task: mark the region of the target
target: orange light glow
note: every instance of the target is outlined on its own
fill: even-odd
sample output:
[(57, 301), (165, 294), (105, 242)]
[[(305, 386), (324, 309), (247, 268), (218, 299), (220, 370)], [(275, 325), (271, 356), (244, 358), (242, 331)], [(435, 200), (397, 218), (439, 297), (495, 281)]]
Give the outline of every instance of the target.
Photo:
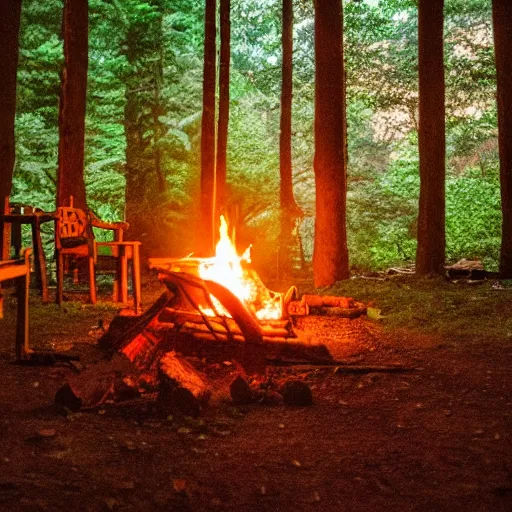
[[(250, 246), (240, 257), (228, 234), (228, 226), (225, 219), (222, 215), (220, 221), (220, 238), (216, 248), (216, 253), (214, 257), (202, 260), (199, 266), (199, 275), (202, 279), (214, 281), (224, 286), (254, 311), (258, 319), (275, 320), (280, 319), (282, 315), (282, 301), (280, 295), (269, 291), (261, 282), (255, 272), (244, 266), (244, 262), (250, 265)], [(221, 313), (228, 314), (215, 299), (214, 304)], [(205, 315), (211, 313), (204, 310)]]

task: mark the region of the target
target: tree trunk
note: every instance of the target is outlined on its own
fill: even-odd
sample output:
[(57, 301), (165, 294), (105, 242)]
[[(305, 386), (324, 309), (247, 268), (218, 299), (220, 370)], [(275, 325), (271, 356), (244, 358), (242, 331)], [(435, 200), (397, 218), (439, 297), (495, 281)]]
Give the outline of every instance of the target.
[(219, 87), (219, 107), (218, 118), (216, 180), (216, 212), (214, 220), (216, 226), (220, 215), (225, 213), (226, 199), (227, 163), (227, 150), (230, 94), (229, 88), (230, 86), (230, 0), (220, 0), (220, 54)]
[(512, 278), (512, 86), (512, 62), (509, 55), (512, 50), (512, 5), (509, 0), (493, 0), (493, 16), (495, 51), (497, 78), (497, 91), (498, 113), (500, 172), (502, 215), (502, 235), (500, 261), (500, 276), (507, 278)]
[(316, 0), (315, 5), (315, 148), (314, 166), (316, 190), (316, 212), (314, 254), (313, 258), (314, 280), (316, 287), (327, 286), (337, 281), (349, 278), (348, 254), (346, 234), (346, 162), (345, 139), (345, 100), (343, 34), (343, 16), (341, 0)]
[(204, 55), (203, 86), (203, 107), (201, 132), (201, 238), (199, 242), (201, 251), (204, 255), (211, 255), (214, 249), (215, 237), (215, 221), (213, 213), (215, 192), (215, 101), (216, 79), (216, 0), (206, 0), (205, 13)]
[[(0, 213), (4, 213), (3, 210), (6, 205), (11, 192), (15, 160), (15, 135), (14, 130), (15, 122), (16, 100), (17, 67), (18, 63), (20, 15), (21, 11), (21, 0), (4, 0), (0, 5), (0, 48), (2, 48), (3, 54), (0, 60)], [(0, 235), (4, 241), (2, 245), (4, 254), (0, 254), (0, 259), (8, 259), (10, 244), (7, 229)]]
[(297, 217), (301, 212), (295, 201), (293, 190), (292, 171), (292, 107), (293, 87), (292, 83), (293, 73), (293, 0), (283, 0), (282, 11), (282, 79), (281, 102), (280, 135), (280, 215), (279, 264), (279, 275), (282, 277), (290, 273), (292, 269), (292, 248), (294, 240), (293, 233)]
[(418, 33), (419, 41), (419, 137), (420, 185), (418, 228), (418, 243), (416, 257), (416, 273), (420, 275), (439, 274), (444, 273), (445, 251), (445, 92), (443, 42), (443, 14), (444, 0), (419, 0), (419, 9)]
[(65, 0), (63, 16), (64, 54), (59, 111), (59, 143), (57, 193), (57, 206), (69, 205), (70, 196), (74, 197), (74, 205), (79, 208), (86, 208), (86, 195), (84, 177), (84, 151), (88, 53), (88, 0)]

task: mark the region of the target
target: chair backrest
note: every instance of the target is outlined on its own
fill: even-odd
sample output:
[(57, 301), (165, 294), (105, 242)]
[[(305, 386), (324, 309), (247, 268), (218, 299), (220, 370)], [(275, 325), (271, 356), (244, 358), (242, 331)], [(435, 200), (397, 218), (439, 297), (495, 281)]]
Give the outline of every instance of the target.
[(57, 218), (55, 234), (56, 234), (56, 245), (58, 249), (65, 248), (72, 248), (89, 244), (93, 241), (93, 235), (89, 220), (85, 211), (77, 208), (69, 207), (59, 207), (57, 210)]

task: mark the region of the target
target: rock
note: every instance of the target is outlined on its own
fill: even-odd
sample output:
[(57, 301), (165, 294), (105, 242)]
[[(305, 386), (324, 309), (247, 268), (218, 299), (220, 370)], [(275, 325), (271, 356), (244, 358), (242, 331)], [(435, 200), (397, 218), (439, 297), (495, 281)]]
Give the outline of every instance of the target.
[(282, 390), (282, 394), (286, 405), (298, 406), (308, 406), (313, 404), (313, 398), (312, 393), (310, 388), (307, 384), (302, 381), (295, 380), (291, 380), (286, 382)]
[(54, 438), (56, 435), (56, 430), (54, 429), (41, 429), (38, 433), (38, 435), (42, 438), (47, 438), (45, 439)]
[(176, 493), (181, 496), (186, 497), (188, 496), (188, 488), (187, 481), (184, 479), (173, 479), (173, 487)]
[(250, 387), (248, 383), (240, 375), (230, 384), (230, 393), (232, 401), (235, 405), (243, 405), (248, 404), (252, 402), (254, 397), (253, 392)]
[(59, 405), (68, 409), (73, 412), (77, 412), (81, 408), (82, 404), (82, 399), (79, 397), (68, 383), (65, 383), (57, 392), (55, 396), (55, 403)]

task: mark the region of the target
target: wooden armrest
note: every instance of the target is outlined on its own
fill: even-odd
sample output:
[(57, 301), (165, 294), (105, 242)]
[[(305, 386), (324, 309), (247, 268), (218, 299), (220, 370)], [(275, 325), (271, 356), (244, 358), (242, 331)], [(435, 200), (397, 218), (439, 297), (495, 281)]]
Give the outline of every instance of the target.
[(88, 210), (91, 225), (94, 227), (110, 230), (125, 230), (129, 228), (129, 224), (123, 221), (117, 222), (107, 222), (102, 220), (98, 218), (92, 210)]
[(111, 223), (104, 221), (101, 220), (95, 217), (91, 217), (91, 225), (94, 227), (110, 230), (119, 230), (123, 229), (124, 230), (128, 229), (129, 225), (128, 223), (124, 222), (115, 222)]
[(128, 247), (130, 246), (141, 245), (141, 241), (108, 241), (106, 242), (96, 242), (94, 243), (98, 246), (109, 246), (113, 247), (120, 246), (124, 246)]

